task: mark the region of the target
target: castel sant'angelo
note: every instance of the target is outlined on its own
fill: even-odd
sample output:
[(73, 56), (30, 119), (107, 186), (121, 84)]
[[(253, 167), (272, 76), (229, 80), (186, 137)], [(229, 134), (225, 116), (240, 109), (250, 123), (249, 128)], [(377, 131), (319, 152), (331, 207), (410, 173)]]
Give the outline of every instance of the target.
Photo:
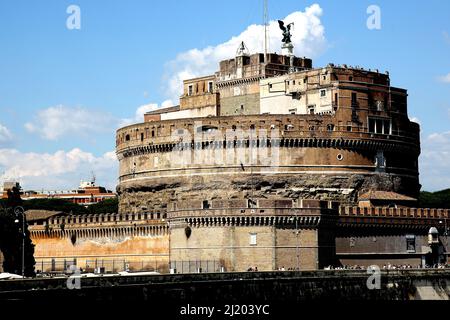
[[(391, 86), (390, 74), (344, 65), (332, 65), (314, 68), (311, 60), (294, 56), (289, 30), (280, 22), (284, 35), (281, 54), (267, 53), (249, 53), (243, 42), (237, 49), (235, 57), (221, 62), (215, 74), (184, 81), (184, 89), (179, 105), (146, 113), (144, 122), (119, 129), (116, 136), (116, 151), (120, 165), (118, 190), (119, 198), (119, 215), (53, 217), (32, 227), (39, 262), (52, 257), (81, 259), (123, 259), (156, 265), (155, 269), (175, 272), (216, 271), (243, 271), (255, 266), (260, 270), (295, 269), (319, 269), (331, 265), (410, 264), (416, 266), (444, 262), (448, 255), (448, 244), (445, 232), (449, 212), (445, 210), (415, 208), (420, 188), (418, 166), (420, 150), (420, 127), (407, 117), (407, 90)], [(65, 226), (62, 232), (58, 227), (62, 220)], [(50, 254), (51, 246), (61, 247)]]

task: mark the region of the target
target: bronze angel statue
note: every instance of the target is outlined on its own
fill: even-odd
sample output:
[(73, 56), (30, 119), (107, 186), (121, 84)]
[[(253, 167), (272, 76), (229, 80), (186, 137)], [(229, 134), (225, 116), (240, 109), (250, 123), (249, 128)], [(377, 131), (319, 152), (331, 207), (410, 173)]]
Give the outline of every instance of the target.
[(283, 21), (279, 20), (278, 21), (280, 29), (283, 31), (283, 37), (282, 42), (287, 44), (290, 43), (291, 43), (291, 35), (292, 37), (290, 30), (291, 30), (291, 26), (295, 24), (293, 23), (291, 23), (286, 26), (285, 25)]

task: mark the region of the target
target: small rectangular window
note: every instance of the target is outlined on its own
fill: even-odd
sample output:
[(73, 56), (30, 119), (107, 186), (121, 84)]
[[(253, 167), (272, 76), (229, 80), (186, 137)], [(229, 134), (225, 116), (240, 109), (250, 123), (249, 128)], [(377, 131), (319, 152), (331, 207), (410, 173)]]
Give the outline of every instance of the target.
[(369, 132), (371, 133), (375, 133), (375, 120), (373, 119), (369, 119)]
[(416, 251), (415, 236), (413, 235), (407, 235), (406, 238), (406, 249), (408, 253), (415, 253)]
[(383, 120), (377, 119), (376, 122), (376, 130), (375, 130), (377, 134), (383, 134)]
[(322, 97), (326, 97), (326, 90), (321, 90), (320, 93), (321, 98)]
[(249, 244), (253, 246), (256, 246), (257, 244), (257, 234), (255, 233), (251, 233), (250, 236), (250, 242)]
[(202, 208), (204, 209), (208, 209), (210, 208), (210, 204), (208, 200), (204, 200), (202, 204)]
[(211, 81), (209, 82), (208, 83), (208, 92), (211, 93), (213, 92), (213, 82)]
[(188, 96), (192, 96), (193, 94), (193, 85), (189, 85), (188, 88)]
[(248, 208), (256, 208), (257, 206), (257, 202), (255, 200), (249, 199), (248, 200)]
[(385, 120), (383, 121), (384, 127), (384, 134), (389, 135), (391, 134), (391, 127), (390, 122), (389, 120)]

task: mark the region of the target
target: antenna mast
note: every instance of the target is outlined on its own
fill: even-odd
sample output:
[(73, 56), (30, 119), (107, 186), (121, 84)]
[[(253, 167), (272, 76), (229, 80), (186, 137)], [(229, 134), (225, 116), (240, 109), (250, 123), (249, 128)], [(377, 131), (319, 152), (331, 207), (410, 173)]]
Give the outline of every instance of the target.
[(265, 63), (267, 63), (268, 45), (268, 0), (264, 0), (264, 14), (263, 18), (264, 28), (264, 51), (265, 57), (264, 55), (265, 61)]

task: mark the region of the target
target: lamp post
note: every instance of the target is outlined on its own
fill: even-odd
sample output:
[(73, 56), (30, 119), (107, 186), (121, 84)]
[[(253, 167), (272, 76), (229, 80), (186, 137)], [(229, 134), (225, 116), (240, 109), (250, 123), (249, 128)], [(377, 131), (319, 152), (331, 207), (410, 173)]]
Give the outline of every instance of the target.
[(22, 218), (22, 227), (21, 231), (22, 235), (22, 277), (23, 279), (25, 276), (25, 239), (26, 235), (25, 228), (26, 217), (24, 208), (20, 206), (18, 206), (14, 208), (14, 212), (16, 216), (15, 224), (20, 222), (18, 218), (20, 214)]
[(448, 246), (448, 233), (447, 220), (448, 219), (444, 218), (444, 222), (441, 220), (440, 219), (439, 224), (445, 223), (444, 224), (444, 234), (443, 234), (445, 237), (445, 250), (447, 251), (449, 249)]

